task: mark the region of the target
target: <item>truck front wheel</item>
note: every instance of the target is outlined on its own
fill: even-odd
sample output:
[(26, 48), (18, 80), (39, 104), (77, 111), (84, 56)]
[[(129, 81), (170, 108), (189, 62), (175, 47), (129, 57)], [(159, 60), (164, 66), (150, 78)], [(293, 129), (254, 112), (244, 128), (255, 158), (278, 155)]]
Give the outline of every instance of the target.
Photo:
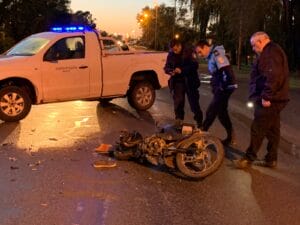
[(7, 122), (13, 122), (21, 120), (27, 116), (30, 111), (32, 102), (29, 96), (22, 88), (15, 86), (6, 86), (0, 90), (0, 119)]
[(130, 105), (137, 110), (139, 110), (143, 111), (148, 109), (154, 104), (155, 98), (155, 91), (151, 83), (146, 81), (142, 81), (135, 84), (131, 87), (130, 87), (127, 98)]

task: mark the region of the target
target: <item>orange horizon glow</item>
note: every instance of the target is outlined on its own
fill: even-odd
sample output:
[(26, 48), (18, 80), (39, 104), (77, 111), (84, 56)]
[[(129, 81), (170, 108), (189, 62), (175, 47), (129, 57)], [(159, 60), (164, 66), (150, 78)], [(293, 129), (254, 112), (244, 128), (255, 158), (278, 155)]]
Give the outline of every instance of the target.
[(141, 32), (138, 23), (136, 19), (137, 14), (141, 12), (142, 8), (147, 7), (145, 6), (153, 7), (158, 4), (171, 4), (172, 0), (130, 0), (113, 0), (109, 1), (105, 0), (89, 0), (89, 2), (82, 0), (72, 0), (70, 5), (73, 12), (80, 11), (89, 11), (96, 20), (97, 29), (110, 33), (114, 33), (126, 36), (138, 37)]

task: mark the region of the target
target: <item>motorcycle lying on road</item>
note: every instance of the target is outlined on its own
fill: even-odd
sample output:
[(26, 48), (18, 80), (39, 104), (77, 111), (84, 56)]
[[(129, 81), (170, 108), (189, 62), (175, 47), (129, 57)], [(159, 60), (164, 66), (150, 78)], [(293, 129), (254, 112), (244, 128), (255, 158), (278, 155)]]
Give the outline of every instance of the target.
[(178, 170), (186, 177), (194, 179), (201, 179), (215, 172), (221, 164), (224, 158), (224, 149), (220, 140), (209, 133), (196, 129), (192, 126), (183, 125), (179, 130), (171, 126), (163, 128), (160, 132), (148, 137), (143, 138), (141, 134), (136, 131), (131, 132), (125, 131), (121, 131), (120, 138), (113, 153), (116, 159), (123, 160), (136, 159), (142, 162), (146, 160), (154, 165), (165, 165), (170, 168)]

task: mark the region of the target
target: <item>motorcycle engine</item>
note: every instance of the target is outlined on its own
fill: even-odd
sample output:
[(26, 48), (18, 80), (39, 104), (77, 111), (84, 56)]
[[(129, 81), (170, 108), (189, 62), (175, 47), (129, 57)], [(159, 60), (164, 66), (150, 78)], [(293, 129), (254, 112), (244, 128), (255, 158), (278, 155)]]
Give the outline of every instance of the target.
[(139, 149), (145, 154), (147, 154), (151, 156), (158, 156), (162, 155), (163, 151), (163, 149), (166, 145), (166, 142), (161, 138), (154, 135), (155, 136), (147, 137), (145, 138), (143, 142), (139, 143)]

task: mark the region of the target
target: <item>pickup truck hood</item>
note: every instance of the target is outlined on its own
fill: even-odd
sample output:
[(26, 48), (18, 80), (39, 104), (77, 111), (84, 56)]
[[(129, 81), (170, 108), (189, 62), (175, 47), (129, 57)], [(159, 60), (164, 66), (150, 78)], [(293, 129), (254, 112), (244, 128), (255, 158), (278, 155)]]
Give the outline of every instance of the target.
[(14, 65), (13, 66), (13, 67), (17, 66), (19, 64), (23, 64), (23, 66), (25, 62), (28, 61), (29, 56), (11, 56), (3, 55), (1, 56), (0, 57), (0, 71), (1, 71), (3, 67), (10, 66)]
[(30, 74), (31, 71), (34, 70), (34, 62), (31, 61), (35, 59), (33, 59), (32, 56), (0, 56), (0, 80), (12, 76), (18, 76), (28, 74)]

